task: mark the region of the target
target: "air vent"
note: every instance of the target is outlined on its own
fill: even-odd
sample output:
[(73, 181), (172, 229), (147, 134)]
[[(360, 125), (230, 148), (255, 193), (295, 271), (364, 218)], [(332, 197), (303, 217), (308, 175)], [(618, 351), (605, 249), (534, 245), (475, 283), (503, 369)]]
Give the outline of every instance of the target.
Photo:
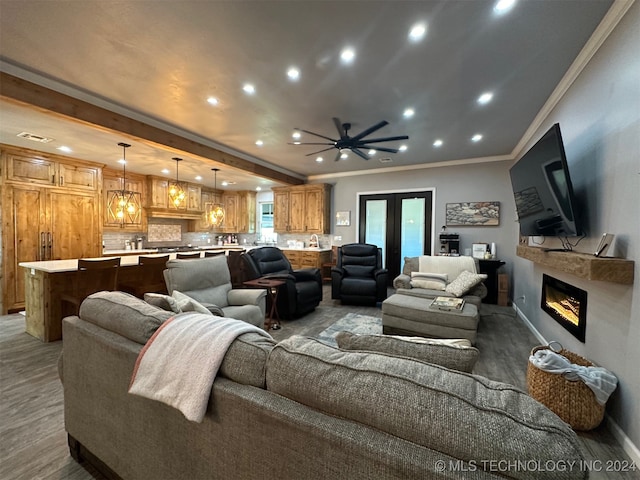
[(389, 163), (393, 161), (391, 158), (387, 157), (383, 158), (381, 158), (379, 159), (380, 163)]
[(17, 136), (23, 138), (37, 142), (42, 143), (48, 143), (54, 140), (53, 138), (49, 138), (27, 132), (22, 132), (17, 135)]

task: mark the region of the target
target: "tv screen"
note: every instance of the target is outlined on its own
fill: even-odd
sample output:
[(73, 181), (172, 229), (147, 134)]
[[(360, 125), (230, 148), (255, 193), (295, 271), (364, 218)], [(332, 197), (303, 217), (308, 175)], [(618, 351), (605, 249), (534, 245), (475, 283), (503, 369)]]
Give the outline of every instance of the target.
[(521, 235), (526, 236), (558, 236), (565, 237), (582, 235), (580, 222), (576, 215), (576, 203), (570, 178), (559, 124), (555, 124), (509, 169)]

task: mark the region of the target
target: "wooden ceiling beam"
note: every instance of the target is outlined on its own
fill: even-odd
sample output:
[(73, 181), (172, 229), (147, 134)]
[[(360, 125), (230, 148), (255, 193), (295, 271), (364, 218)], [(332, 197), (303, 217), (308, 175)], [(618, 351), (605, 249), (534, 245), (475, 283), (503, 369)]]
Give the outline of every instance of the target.
[(222, 151), (218, 149), (167, 131), (89, 103), (0, 71), (0, 96), (8, 100), (30, 105), (40, 110), (105, 131), (122, 133), (136, 138), (145, 143), (166, 148), (178, 152), (183, 152), (215, 161), (260, 177), (291, 185), (304, 184), (301, 179)]

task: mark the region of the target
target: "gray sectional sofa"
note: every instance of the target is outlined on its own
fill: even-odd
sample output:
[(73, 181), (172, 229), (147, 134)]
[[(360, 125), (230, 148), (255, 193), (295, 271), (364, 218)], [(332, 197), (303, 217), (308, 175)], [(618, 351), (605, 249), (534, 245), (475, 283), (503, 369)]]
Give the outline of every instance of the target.
[[(498, 462), (578, 462), (583, 459), (575, 433), (552, 412), (514, 387), (410, 357), (410, 353), (382, 352), (378, 343), (352, 342), (349, 349), (338, 349), (310, 338), (295, 336), (278, 343), (254, 333), (243, 334), (230, 345), (212, 389), (207, 412), (202, 423), (190, 422), (170, 406), (127, 393), (136, 359), (145, 342), (171, 314), (121, 292), (100, 292), (83, 301), (78, 317), (66, 317), (63, 322), (64, 346), (59, 368), (64, 387), (65, 424), (73, 457), (81, 461), (88, 460), (123, 479), (363, 479), (451, 479), (539, 478), (539, 472), (520, 468), (500, 469)], [(587, 477), (586, 471), (560, 469), (545, 473), (545, 478), (570, 479)]]

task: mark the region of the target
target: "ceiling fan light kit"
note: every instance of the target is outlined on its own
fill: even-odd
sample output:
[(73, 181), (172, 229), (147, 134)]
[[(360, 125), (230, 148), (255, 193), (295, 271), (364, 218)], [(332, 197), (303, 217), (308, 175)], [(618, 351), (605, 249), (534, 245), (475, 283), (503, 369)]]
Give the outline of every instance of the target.
[(326, 145), (330, 147), (304, 155), (310, 156), (336, 148), (338, 151), (334, 160), (337, 161), (344, 157), (349, 151), (354, 153), (365, 160), (371, 158), (361, 149), (392, 153), (399, 153), (399, 149), (378, 146), (371, 144), (410, 139), (405, 135), (366, 139), (364, 138), (387, 125), (387, 121), (383, 120), (352, 137), (348, 133), (351, 128), (351, 123), (342, 123), (337, 117), (333, 117), (333, 121), (339, 135), (339, 139), (334, 139), (330, 137), (299, 128), (295, 128), (294, 130), (312, 135), (330, 141), (328, 142), (300, 142), (288, 143), (292, 145)]
[(138, 192), (134, 192), (126, 189), (126, 151), (131, 145), (122, 142), (117, 144), (123, 148), (123, 174), (121, 180), (121, 189), (117, 190), (111, 190), (107, 192), (107, 207), (109, 220), (114, 223), (119, 223), (121, 228), (128, 224), (131, 225), (137, 225), (141, 224), (141, 194)]

